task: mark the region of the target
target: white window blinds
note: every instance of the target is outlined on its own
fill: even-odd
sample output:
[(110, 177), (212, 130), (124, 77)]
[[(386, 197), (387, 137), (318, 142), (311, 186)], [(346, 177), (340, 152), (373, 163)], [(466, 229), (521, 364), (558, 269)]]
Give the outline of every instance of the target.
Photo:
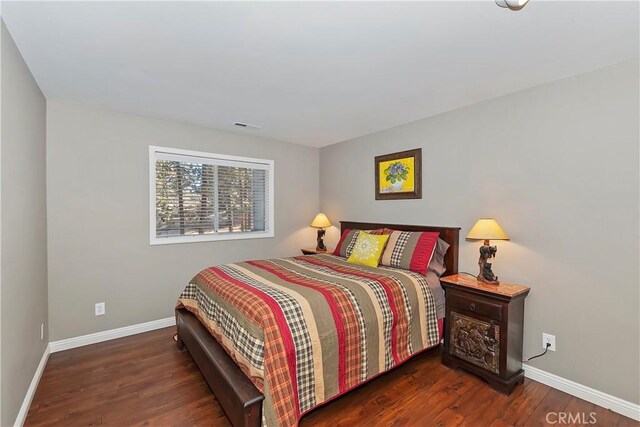
[(153, 207), (151, 244), (177, 243), (193, 241), (264, 237), (273, 237), (273, 161), (243, 158), (156, 147), (150, 147), (150, 160)]

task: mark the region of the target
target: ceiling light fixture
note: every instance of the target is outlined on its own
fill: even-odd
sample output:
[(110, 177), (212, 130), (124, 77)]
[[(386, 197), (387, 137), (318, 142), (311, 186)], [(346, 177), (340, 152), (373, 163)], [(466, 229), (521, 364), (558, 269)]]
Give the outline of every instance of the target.
[(517, 11), (521, 9), (527, 4), (529, 0), (495, 0), (496, 4), (501, 7), (511, 9), (509, 10)]
[(234, 125), (240, 127), (247, 129), (256, 130), (260, 130), (262, 126), (258, 126), (245, 123), (241, 122), (235, 122)]

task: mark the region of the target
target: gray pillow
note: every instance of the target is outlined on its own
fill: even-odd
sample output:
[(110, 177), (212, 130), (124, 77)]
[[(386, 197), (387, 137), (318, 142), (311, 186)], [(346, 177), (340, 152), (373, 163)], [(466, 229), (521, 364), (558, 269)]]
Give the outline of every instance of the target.
[(432, 271), (439, 277), (443, 275), (446, 270), (445, 262), (444, 261), (444, 257), (450, 245), (439, 237), (431, 260), (428, 266), (428, 270)]
[(441, 319), (445, 317), (445, 296), (443, 288), (441, 287), (440, 280), (439, 276), (432, 270), (427, 270), (426, 280), (429, 287), (433, 296), (436, 308), (436, 314), (438, 319)]

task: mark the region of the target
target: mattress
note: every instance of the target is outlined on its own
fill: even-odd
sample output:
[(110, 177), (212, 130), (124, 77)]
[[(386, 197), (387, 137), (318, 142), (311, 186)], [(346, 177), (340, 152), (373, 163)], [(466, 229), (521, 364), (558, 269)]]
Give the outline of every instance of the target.
[(198, 273), (185, 288), (178, 301), (178, 308), (185, 308), (196, 315), (264, 396), (262, 424), (272, 426), (295, 426), (303, 414), (400, 364), (421, 351), (439, 344), (440, 332), (435, 298), (425, 276), (409, 271), (386, 267), (375, 268), (350, 264), (343, 258), (331, 254), (244, 262), (207, 268)]

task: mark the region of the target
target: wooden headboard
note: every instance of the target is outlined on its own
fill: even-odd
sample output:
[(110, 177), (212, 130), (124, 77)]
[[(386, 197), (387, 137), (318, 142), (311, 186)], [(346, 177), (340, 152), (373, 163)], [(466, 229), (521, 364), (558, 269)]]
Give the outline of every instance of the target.
[(460, 227), (450, 227), (430, 226), (395, 224), (358, 222), (348, 221), (340, 221), (341, 227), (341, 234), (346, 229), (353, 229), (370, 230), (380, 228), (388, 228), (401, 231), (423, 231), (440, 232), (440, 238), (447, 242), (450, 246), (445, 256), (445, 264), (447, 269), (443, 275), (458, 274), (459, 236)]

